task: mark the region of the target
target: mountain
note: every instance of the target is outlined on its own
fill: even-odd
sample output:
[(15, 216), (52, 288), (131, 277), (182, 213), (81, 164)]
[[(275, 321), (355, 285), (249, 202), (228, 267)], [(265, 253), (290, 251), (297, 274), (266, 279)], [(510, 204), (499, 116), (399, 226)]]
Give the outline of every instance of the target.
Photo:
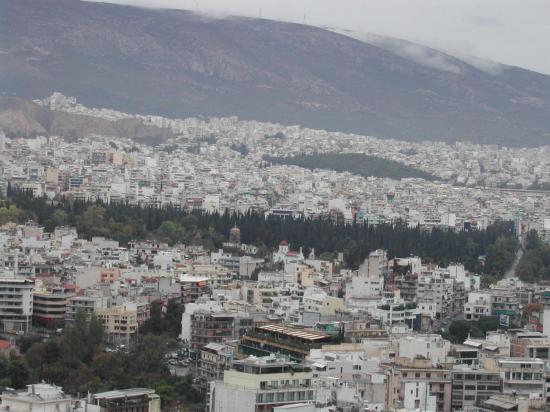
[(153, 126), (145, 125), (138, 119), (123, 119), (112, 121), (101, 118), (79, 114), (53, 110), (22, 98), (0, 96), (0, 128), (9, 136), (15, 136), (32, 137), (38, 135), (57, 135), (72, 138), (86, 137), (90, 135), (100, 135), (112, 137), (126, 137), (138, 142), (149, 144), (163, 142), (174, 135), (170, 129)]
[(410, 58), (395, 50), (320, 28), (260, 19), (240, 18), (215, 19), (180, 10), (157, 10), (73, 0), (0, 0), (0, 93), (29, 98), (42, 98), (55, 91), (74, 96), (85, 106), (107, 107), (123, 111), (180, 117), (197, 115), (216, 116), (236, 115), (242, 118), (411, 140), (470, 140), (481, 143), (497, 143), (512, 146), (549, 144), (550, 140), (550, 76), (508, 66), (500, 66), (498, 71), (490, 72), (453, 57), (458, 70), (450, 70)]

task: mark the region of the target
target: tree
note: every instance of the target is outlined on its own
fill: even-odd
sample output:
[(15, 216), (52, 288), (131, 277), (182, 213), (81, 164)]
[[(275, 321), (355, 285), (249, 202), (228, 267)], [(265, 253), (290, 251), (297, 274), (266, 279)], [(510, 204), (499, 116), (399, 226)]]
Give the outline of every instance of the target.
[(483, 316), (477, 321), (477, 325), (484, 335), (489, 331), (494, 331), (499, 329), (499, 320), (497, 317), (491, 316)]
[(7, 223), (12, 222), (16, 223), (19, 221), (19, 217), (21, 212), (19, 208), (17, 206), (12, 204), (8, 207), (1, 207), (0, 210), (0, 225), (3, 225)]
[(508, 236), (500, 236), (494, 243), (488, 247), (485, 266), (485, 273), (495, 275), (502, 277), (506, 271), (512, 264), (515, 258), (517, 249), (520, 246), (515, 238)]
[(68, 220), (67, 214), (64, 210), (58, 209), (57, 209), (52, 216), (52, 220), (54, 227), (63, 226), (67, 224), (67, 218)]
[(471, 323), (467, 321), (463, 320), (456, 320), (451, 323), (448, 330), (450, 337), (449, 335), (450, 340), (454, 343), (463, 343), (466, 339), (470, 333), (472, 329)]
[(104, 228), (105, 208), (97, 205), (90, 205), (81, 216), (80, 223), (79, 231), (87, 236), (91, 236), (101, 234)]
[(7, 377), (10, 379), (12, 387), (17, 389), (22, 388), (27, 384), (29, 376), (29, 371), (27, 367), (23, 361), (17, 359), (9, 362), (7, 369)]
[(176, 337), (180, 334), (181, 330), (181, 326), (183, 310), (182, 304), (175, 300), (169, 300), (166, 308), (166, 312), (164, 318), (165, 319), (166, 329), (172, 336)]
[(184, 230), (180, 224), (173, 221), (167, 220), (163, 221), (157, 231), (157, 233), (161, 240), (169, 243), (170, 244), (174, 244), (178, 242), (184, 235)]
[(104, 333), (103, 325), (96, 315), (92, 314), (91, 318), (88, 325), (88, 332), (87, 336), (88, 346), (89, 346), (87, 355), (88, 359), (92, 359), (95, 353), (99, 351), (103, 343)]
[(88, 342), (86, 316), (83, 310), (79, 308), (75, 315), (75, 319), (72, 325), (65, 327), (63, 343), (63, 351), (64, 357), (69, 360), (82, 360), (87, 353), (87, 340)]

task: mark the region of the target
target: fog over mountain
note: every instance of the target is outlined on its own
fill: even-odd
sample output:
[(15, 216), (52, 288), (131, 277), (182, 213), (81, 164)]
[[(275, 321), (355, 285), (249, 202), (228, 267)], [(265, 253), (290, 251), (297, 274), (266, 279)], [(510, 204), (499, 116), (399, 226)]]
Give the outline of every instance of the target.
[(160, 8), (188, 9), (218, 17), (234, 15), (265, 18), (297, 23), (304, 23), (321, 27), (329, 26), (356, 32), (367, 32), (385, 36), (404, 39), (438, 49), (462, 58), (469, 56), (490, 60), (550, 74), (550, 61), (541, 50), (550, 50), (550, 26), (547, 19), (550, 14), (550, 3), (546, 0), (531, 0), (527, 3), (516, 0), (361, 0), (223, 0), (110, 0), (108, 2)]
[(511, 145), (537, 145), (550, 143), (550, 76), (500, 64), (465, 61), (438, 51), (400, 40), (377, 37), (363, 38), (356, 32), (342, 34), (312, 26), (249, 18), (215, 18), (180, 10), (158, 10), (72, 0), (0, 0), (0, 49), (3, 53), (0, 68), (0, 90), (6, 94), (29, 98), (44, 97), (56, 91), (75, 96), (85, 105), (177, 117), (198, 115), (215, 116), (237, 115), (243, 118), (412, 140), (464, 140)]

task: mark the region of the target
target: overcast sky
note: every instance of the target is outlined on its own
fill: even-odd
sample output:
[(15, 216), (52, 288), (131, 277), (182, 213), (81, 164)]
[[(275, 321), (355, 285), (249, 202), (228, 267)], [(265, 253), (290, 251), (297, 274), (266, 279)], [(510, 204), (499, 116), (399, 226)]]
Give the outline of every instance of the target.
[(260, 13), (265, 18), (297, 22), (302, 22), (305, 14), (306, 23), (321, 26), (332, 26), (402, 38), (451, 52), (456, 55), (470, 55), (526, 68), (550, 74), (550, 0), (108, 0), (110, 2), (152, 7), (163, 7), (188, 9), (224, 15), (241, 15), (257, 17)]

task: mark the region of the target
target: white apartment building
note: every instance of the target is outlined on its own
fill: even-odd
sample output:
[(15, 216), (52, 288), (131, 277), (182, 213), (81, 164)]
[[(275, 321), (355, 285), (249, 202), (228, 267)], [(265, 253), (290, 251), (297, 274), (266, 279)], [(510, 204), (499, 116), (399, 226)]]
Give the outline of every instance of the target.
[(437, 408), (437, 397), (430, 394), (428, 382), (417, 381), (415, 382), (406, 382), (404, 385), (403, 406), (406, 411), (415, 411), (419, 410), (425, 412), (436, 412)]
[(533, 394), (538, 394), (543, 395), (545, 388), (545, 362), (540, 359), (514, 358), (508, 358), (504, 359), (498, 359), (496, 365), (500, 373), (503, 383), (502, 392), (508, 394), (514, 394), (529, 396)]
[(99, 291), (92, 291), (86, 295), (80, 296), (75, 296), (68, 299), (67, 304), (67, 308), (65, 321), (70, 322), (74, 321), (76, 314), (79, 310), (83, 311), (88, 321), (94, 313), (101, 309), (107, 308), (109, 305), (109, 297), (105, 296)]
[(63, 412), (72, 410), (72, 398), (64, 393), (61, 387), (44, 383), (27, 385), (27, 389), (22, 391), (4, 391), (1, 396), (1, 404), (0, 411), (13, 412), (26, 412), (30, 411), (43, 412)]
[(464, 306), (464, 318), (467, 320), (477, 321), (482, 317), (491, 315), (492, 296), (490, 293), (482, 292), (470, 292), (468, 296), (468, 300)]
[(359, 276), (364, 276), (374, 278), (383, 277), (387, 276), (388, 272), (388, 261), (387, 252), (381, 249), (377, 249), (369, 254), (368, 258), (364, 262), (360, 267), (358, 271)]
[(315, 391), (312, 385), (312, 373), (303, 366), (283, 358), (272, 355), (265, 357), (257, 358), (252, 356), (243, 360), (235, 361), (231, 370), (225, 371), (224, 380), (211, 382), (209, 397), (210, 412), (265, 412), (272, 411), (274, 407), (316, 400)]
[(331, 296), (321, 289), (313, 287), (309, 287), (304, 291), (303, 300), (303, 307), (305, 311), (314, 312), (318, 313), (322, 316), (334, 316), (336, 313), (345, 309), (345, 305), (343, 299), (341, 298)]
[(31, 326), (33, 311), (33, 297), (34, 281), (29, 279), (13, 278), (0, 278), (0, 327), (2, 331), (10, 333), (23, 332), (27, 332)]
[(432, 364), (435, 365), (446, 362), (451, 346), (450, 342), (442, 338), (441, 335), (435, 334), (428, 334), (424, 335), (420, 335), (404, 336), (399, 339), (399, 357), (405, 357), (414, 360), (414, 357), (421, 356), (432, 361)]

